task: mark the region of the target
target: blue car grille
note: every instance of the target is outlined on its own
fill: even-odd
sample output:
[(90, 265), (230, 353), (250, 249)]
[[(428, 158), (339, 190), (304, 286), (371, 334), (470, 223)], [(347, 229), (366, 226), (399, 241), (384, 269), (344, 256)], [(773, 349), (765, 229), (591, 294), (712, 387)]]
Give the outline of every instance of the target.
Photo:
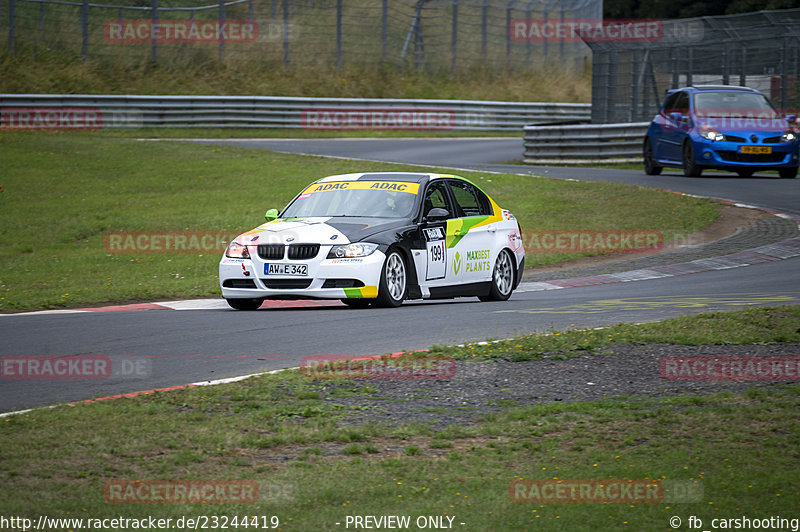
[(733, 151), (718, 151), (719, 156), (724, 160), (730, 162), (755, 163), (777, 163), (782, 162), (785, 157), (786, 153), (756, 154), (744, 154)]
[(747, 141), (742, 137), (731, 135), (724, 134), (724, 140), (727, 141), (732, 142), (736, 142), (743, 143)]

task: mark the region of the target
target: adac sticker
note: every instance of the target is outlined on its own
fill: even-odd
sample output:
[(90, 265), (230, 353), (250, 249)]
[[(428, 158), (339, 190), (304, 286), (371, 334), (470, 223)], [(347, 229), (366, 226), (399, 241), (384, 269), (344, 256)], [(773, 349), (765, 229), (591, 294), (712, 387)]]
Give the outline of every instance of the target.
[(344, 181), (340, 182), (323, 182), (314, 184), (305, 189), (301, 195), (302, 198), (306, 198), (315, 193), (320, 192), (343, 190), (378, 190), (404, 192), (413, 194), (417, 194), (419, 190), (419, 184), (415, 183), (394, 181)]

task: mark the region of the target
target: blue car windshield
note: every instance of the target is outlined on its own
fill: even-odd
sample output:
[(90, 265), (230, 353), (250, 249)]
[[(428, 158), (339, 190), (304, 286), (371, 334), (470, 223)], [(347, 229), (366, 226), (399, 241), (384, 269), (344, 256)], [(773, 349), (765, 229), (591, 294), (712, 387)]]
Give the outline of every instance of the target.
[(321, 183), (310, 186), (299, 195), (281, 214), (281, 218), (334, 217), (346, 217), (350, 216), (365, 217), (396, 218), (411, 217), (416, 201), (419, 184), (412, 183), (369, 182), (354, 181), (334, 183)]
[(696, 116), (709, 118), (718, 117), (750, 117), (777, 118), (777, 113), (767, 98), (763, 95), (758, 93), (738, 92), (703, 92), (694, 94), (694, 110)]

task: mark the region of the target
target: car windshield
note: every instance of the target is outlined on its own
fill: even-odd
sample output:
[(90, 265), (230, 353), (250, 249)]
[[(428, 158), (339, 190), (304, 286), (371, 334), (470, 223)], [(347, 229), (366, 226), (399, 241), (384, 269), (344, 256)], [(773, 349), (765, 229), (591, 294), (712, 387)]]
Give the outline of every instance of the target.
[(776, 118), (777, 114), (768, 99), (763, 95), (758, 93), (738, 92), (702, 92), (694, 95), (695, 114), (699, 117), (745, 117)]
[(411, 216), (419, 190), (419, 183), (389, 181), (342, 181), (338, 182), (322, 182), (313, 184), (303, 191), (281, 214), (281, 218), (334, 217), (354, 216), (363, 217), (398, 218)]

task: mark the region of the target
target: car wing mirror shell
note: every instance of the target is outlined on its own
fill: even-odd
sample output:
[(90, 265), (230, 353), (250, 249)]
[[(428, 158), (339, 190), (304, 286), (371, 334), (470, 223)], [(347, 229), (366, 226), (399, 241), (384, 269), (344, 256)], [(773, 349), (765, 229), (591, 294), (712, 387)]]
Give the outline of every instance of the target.
[(449, 218), (450, 214), (447, 209), (441, 208), (436, 207), (431, 209), (425, 216), (424, 221), (429, 222), (436, 222), (445, 220)]
[(672, 112), (668, 115), (672, 121), (677, 124), (681, 124), (682, 123), (684, 119), (684, 115), (682, 113), (678, 112)]
[(266, 211), (265, 216), (266, 221), (270, 222), (275, 220), (277, 219), (279, 215), (279, 211), (278, 210), (273, 208)]

